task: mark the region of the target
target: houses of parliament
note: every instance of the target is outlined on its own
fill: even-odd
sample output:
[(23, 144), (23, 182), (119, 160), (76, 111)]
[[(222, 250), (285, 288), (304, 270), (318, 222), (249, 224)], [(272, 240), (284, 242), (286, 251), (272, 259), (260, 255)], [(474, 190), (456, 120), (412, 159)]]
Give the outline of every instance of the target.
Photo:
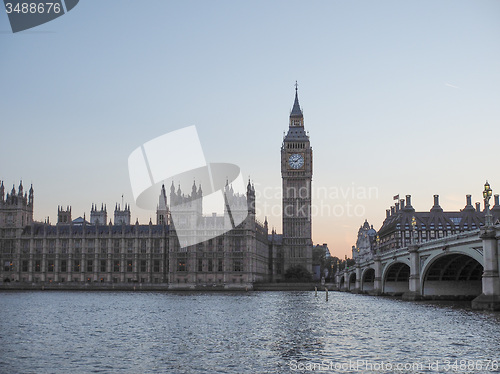
[[(228, 212), (221, 216), (204, 216), (201, 205), (203, 193), (200, 185), (187, 186), (192, 192), (186, 195), (181, 188), (171, 185), (168, 200), (165, 185), (160, 190), (155, 223), (143, 224), (131, 222), (130, 205), (115, 205), (112, 222), (105, 205), (92, 205), (89, 220), (84, 217), (73, 219), (71, 207), (58, 207), (56, 224), (34, 221), (35, 194), (32, 185), (26, 193), (22, 182), (8, 192), (2, 181), (0, 185), (0, 284), (86, 286), (107, 287), (130, 284), (152, 285), (169, 289), (251, 289), (255, 283), (284, 281), (286, 270), (299, 264), (312, 272), (311, 205), (312, 153), (309, 137), (304, 128), (304, 117), (299, 104), (297, 86), (294, 103), (290, 113), (288, 133), (284, 136), (281, 147), (282, 199), (282, 213), (283, 233), (269, 232), (267, 221), (260, 223), (255, 217), (255, 189), (248, 181), (246, 194), (235, 193), (229, 184), (225, 188), (224, 195), (248, 211), (245, 220), (230, 231), (217, 233)], [(174, 223), (170, 218), (169, 205), (180, 199), (188, 205), (184, 214), (199, 222), (208, 240), (186, 247), (180, 247)]]

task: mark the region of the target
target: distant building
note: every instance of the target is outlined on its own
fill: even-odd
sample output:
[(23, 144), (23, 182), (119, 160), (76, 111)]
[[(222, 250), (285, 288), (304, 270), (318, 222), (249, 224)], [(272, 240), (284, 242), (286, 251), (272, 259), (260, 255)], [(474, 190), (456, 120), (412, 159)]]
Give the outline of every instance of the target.
[(330, 270), (323, 265), (325, 265), (324, 261), (331, 257), (330, 251), (326, 243), (321, 244), (323, 245), (315, 245), (313, 248), (313, 280), (317, 281), (321, 279), (322, 277), (327, 278), (329, 274)]
[(372, 260), (375, 249), (375, 244), (377, 232), (373, 229), (373, 225), (371, 225), (365, 220), (364, 224), (359, 228), (357, 236), (356, 245), (352, 247), (352, 258), (358, 262), (368, 261), (367, 260)]
[(329, 249), (326, 243), (321, 244), (323, 245), (316, 245), (312, 248), (315, 250), (317, 250), (321, 249), (324, 254), (325, 259), (327, 259), (331, 257), (331, 254)]
[[(439, 204), (439, 196), (434, 194), (434, 203), (429, 211), (420, 212), (416, 212), (411, 203), (411, 195), (406, 195), (406, 201), (403, 199), (386, 211), (386, 217), (382, 225), (378, 231), (379, 242), (378, 247), (381, 252), (387, 251), (402, 247), (408, 246), (411, 242), (413, 228), (412, 223), (413, 216), (415, 219), (415, 240), (419, 242), (424, 242), (469, 231), (478, 229), (484, 225), (485, 217), (485, 211), (481, 209), (481, 205), (478, 201), (473, 207), (471, 200), (471, 195), (466, 195), (466, 205), (461, 211), (444, 211)], [(493, 222), (497, 222), (500, 218), (500, 210), (499, 195), (494, 195), (494, 205), (491, 210), (493, 217)]]

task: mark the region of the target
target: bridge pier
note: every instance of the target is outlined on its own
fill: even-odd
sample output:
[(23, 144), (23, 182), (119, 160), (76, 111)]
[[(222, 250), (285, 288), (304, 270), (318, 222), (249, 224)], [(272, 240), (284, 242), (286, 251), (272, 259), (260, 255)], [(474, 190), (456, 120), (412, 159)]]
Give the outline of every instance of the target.
[(481, 230), (481, 236), (483, 247), (484, 271), (482, 277), (482, 294), (480, 295), (472, 301), (472, 309), (500, 310), (500, 283), (499, 272), (498, 239), (496, 236), (496, 230), (491, 227), (486, 227)]
[(381, 260), (380, 256), (376, 255), (374, 258), (374, 269), (375, 273), (374, 282), (374, 288), (371, 292), (370, 290), (370, 295), (380, 295), (383, 293), (382, 286), (382, 269)]
[(361, 287), (361, 281), (362, 283), (361, 274), (362, 274), (360, 265), (358, 264), (356, 264), (355, 271), (356, 277), (355, 284), (355, 288), (350, 292), (355, 293), (360, 293), (362, 292)]
[(402, 299), (411, 301), (418, 300), (422, 299), (422, 293), (420, 287), (420, 258), (417, 245), (413, 244), (408, 247), (408, 251), (410, 254), (410, 267), (409, 288), (409, 292), (407, 292), (402, 295)]

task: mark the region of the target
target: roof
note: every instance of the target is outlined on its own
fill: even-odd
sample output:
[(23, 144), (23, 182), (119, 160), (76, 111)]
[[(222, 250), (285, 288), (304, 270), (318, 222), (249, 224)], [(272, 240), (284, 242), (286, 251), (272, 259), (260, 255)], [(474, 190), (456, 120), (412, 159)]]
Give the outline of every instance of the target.
[(289, 127), (289, 130), (287, 134), (284, 139), (285, 143), (287, 141), (309, 141), (309, 138), (303, 127)]
[(445, 230), (450, 229), (455, 230), (466, 231), (478, 228), (484, 224), (484, 212), (478, 212), (474, 209), (467, 209), (457, 212), (446, 212), (436, 209), (434, 211), (426, 212), (419, 212), (402, 210), (386, 218), (378, 232), (379, 236), (382, 237), (400, 229), (410, 229), (412, 218), (415, 217), (417, 230), (440, 229)]
[(303, 113), (302, 112), (299, 104), (297, 87), (296, 86), (296, 91), (294, 104), (291, 112), (290, 117), (303, 117)]
[(84, 223), (85, 221), (85, 224), (89, 224), (89, 222), (85, 220), (85, 219), (80, 216), (80, 217), (77, 218), (72, 221), (73, 224), (80, 225)]

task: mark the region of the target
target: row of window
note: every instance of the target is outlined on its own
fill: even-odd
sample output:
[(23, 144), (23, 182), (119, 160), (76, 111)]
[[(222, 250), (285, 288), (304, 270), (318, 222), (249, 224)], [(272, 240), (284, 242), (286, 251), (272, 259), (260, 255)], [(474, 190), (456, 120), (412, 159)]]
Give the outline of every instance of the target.
[[(81, 277), (70, 278), (66, 279), (65, 277), (61, 277), (57, 282), (63, 283), (67, 282), (82, 283)], [(126, 281), (128, 283), (138, 282), (139, 283), (146, 283), (148, 282), (147, 278), (141, 278), (137, 281), (132, 278), (127, 278)], [(151, 283), (160, 283), (160, 278), (156, 277), (151, 279)], [(100, 279), (94, 282), (102, 283), (107, 282), (105, 278), (101, 277)], [(119, 278), (115, 277), (110, 280), (114, 283), (119, 283)], [(34, 277), (33, 282), (37, 283), (41, 281), (39, 277)], [(29, 278), (24, 277), (20, 279), (23, 282), (27, 282)], [(91, 283), (92, 279), (89, 277), (84, 281), (87, 283)], [(49, 277), (46, 281), (50, 283), (53, 282), (53, 279)]]
[[(135, 248), (133, 243), (127, 242), (126, 249), (122, 251), (121, 240), (115, 240), (112, 247), (112, 253), (134, 253)], [(14, 253), (15, 249), (14, 240), (6, 240), (0, 241), (0, 245), (3, 253)], [(51, 254), (56, 253), (56, 245), (55, 240), (48, 240), (46, 245), (47, 253)], [(160, 253), (162, 247), (160, 241), (157, 239), (152, 242), (151, 247), (151, 253)], [(23, 240), (21, 243), (21, 253), (30, 253), (30, 244), (29, 240)], [(39, 254), (43, 252), (43, 240), (35, 240), (34, 252)], [(70, 250), (67, 240), (61, 240), (61, 246), (60, 253), (65, 254), (71, 251)], [(75, 241), (72, 252), (79, 255), (82, 251), (81, 241)], [(108, 250), (107, 241), (102, 239), (99, 249), (102, 254), (107, 254)], [(147, 249), (146, 240), (140, 242), (139, 253), (147, 253)], [(87, 243), (86, 250), (87, 253), (95, 253), (95, 248), (92, 240), (92, 244)]]
[[(87, 260), (84, 265), (81, 260), (76, 259), (71, 261), (61, 259), (59, 271), (63, 273), (68, 271), (77, 272), (107, 272), (107, 260), (93, 261), (95, 260)], [(46, 260), (46, 271), (51, 273), (56, 271), (55, 262), (54, 260)], [(125, 262), (125, 272), (134, 272), (134, 261), (128, 258)], [(42, 260), (35, 260), (33, 263), (33, 267), (32, 271), (37, 272), (42, 272)], [(140, 260), (138, 265), (138, 271), (143, 272), (148, 272), (147, 264), (147, 260)], [(5, 261), (4, 266), (4, 272), (15, 271), (14, 263), (10, 261)], [(112, 272), (120, 272), (121, 264), (121, 260), (114, 260), (111, 265), (112, 267)], [(152, 272), (160, 273), (160, 260), (152, 260)], [(21, 260), (21, 272), (29, 272), (29, 260)]]
[[(197, 265), (197, 271), (201, 272), (205, 271), (210, 272), (218, 271), (216, 272), (224, 272), (224, 261), (219, 258), (217, 262), (209, 258), (206, 262), (199, 258)], [(243, 260), (232, 260), (232, 271), (237, 272), (244, 272), (243, 264)], [(189, 271), (185, 260), (181, 258), (177, 263), (177, 272), (184, 272)]]
[[(102, 249), (108, 247), (109, 239), (94, 239), (86, 238), (85, 243), (88, 248), (93, 248), (97, 245)], [(124, 240), (126, 247), (131, 248), (135, 248), (135, 239), (115, 239), (111, 239), (111, 246), (115, 248), (119, 248), (122, 244), (122, 240)], [(72, 239), (73, 247), (78, 248), (82, 248), (82, 239)], [(60, 239), (60, 244), (62, 248), (68, 248), (70, 239)], [(35, 239), (34, 242), (35, 248), (43, 248), (43, 239)], [(46, 242), (48, 247), (56, 247), (56, 239), (47, 239)], [(156, 238), (151, 240), (151, 245), (154, 247), (160, 247), (160, 239)], [(139, 242), (139, 247), (145, 249), (147, 246), (147, 239), (141, 239)], [(23, 248), (29, 248), (30, 240), (22, 240), (21, 244)]]
[(287, 149), (305, 149), (305, 143), (286, 143), (287, 147)]
[[(111, 248), (112, 253), (134, 253), (135, 248), (134, 242), (131, 238), (125, 242), (125, 249), (122, 250), (121, 239), (114, 239)], [(82, 253), (82, 245), (81, 240), (74, 240), (72, 248), (70, 248), (67, 238), (60, 241), (60, 253), (65, 254), (71, 252), (77, 254)], [(94, 240), (87, 240), (86, 245), (86, 253), (95, 253), (98, 249), (103, 254), (108, 254), (108, 239), (99, 240), (97, 249), (95, 245)], [(3, 253), (14, 253), (15, 247), (13, 240), (0, 241), (0, 245)], [(205, 243), (199, 243), (196, 249), (201, 250), (205, 249), (211, 250), (215, 250), (214, 240), (210, 239)], [(46, 253), (52, 254), (56, 252), (56, 240), (52, 239), (46, 241)], [(159, 239), (155, 239), (150, 246), (152, 253), (160, 253), (162, 248), (161, 243)], [(35, 240), (34, 247), (34, 253), (40, 254), (44, 252), (43, 240)], [(21, 253), (30, 253), (30, 240), (21, 240)], [(236, 237), (231, 241), (232, 247), (238, 251), (242, 244), (242, 238)], [(139, 253), (147, 253), (148, 246), (146, 240), (140, 240)], [(222, 237), (217, 239), (217, 251), (222, 251), (224, 250)]]
[[(75, 273), (82, 272), (90, 273), (95, 271), (103, 273), (108, 271), (108, 260), (87, 260), (85, 263), (78, 259), (70, 261), (66, 260), (60, 260), (59, 272), (64, 273), (70, 271)], [(199, 258), (196, 271), (201, 272), (205, 271), (212, 272), (216, 271), (219, 272), (224, 272), (224, 262), (221, 258), (216, 261), (212, 259), (205, 261)], [(29, 260), (21, 260), (21, 272), (27, 272), (32, 271), (36, 273), (42, 272), (42, 260), (37, 260), (33, 261), (33, 269), (30, 271)], [(232, 271), (237, 272), (244, 272), (243, 260), (232, 260)], [(46, 272), (51, 273), (56, 272), (56, 262), (53, 260), (46, 260)], [(122, 267), (120, 260), (113, 260), (111, 264), (111, 271), (116, 273), (120, 272)], [(182, 272), (189, 271), (185, 260), (182, 259), (177, 262), (177, 271)], [(134, 272), (134, 260), (128, 259), (125, 262), (124, 272)], [(4, 272), (12, 272), (16, 270), (13, 261), (4, 261)], [(148, 271), (147, 260), (140, 260), (138, 266), (138, 271), (143, 273)], [(152, 272), (156, 273), (160, 272), (160, 260), (152, 260)]]
[[(442, 238), (448, 236), (459, 234), (464, 231), (458, 232), (454, 230), (450, 230), (428, 231), (420, 231), (420, 230), (416, 232), (416, 239), (424, 241)], [(413, 233), (409, 230), (407, 231), (399, 231), (394, 234), (385, 236), (380, 239), (380, 244), (384, 245), (389, 242), (394, 241), (395, 238), (398, 239), (397, 242), (403, 245), (410, 244), (411, 240), (411, 233)], [(396, 245), (393, 243), (389, 246), (392, 248)], [(402, 235), (405, 239), (399, 241)]]

